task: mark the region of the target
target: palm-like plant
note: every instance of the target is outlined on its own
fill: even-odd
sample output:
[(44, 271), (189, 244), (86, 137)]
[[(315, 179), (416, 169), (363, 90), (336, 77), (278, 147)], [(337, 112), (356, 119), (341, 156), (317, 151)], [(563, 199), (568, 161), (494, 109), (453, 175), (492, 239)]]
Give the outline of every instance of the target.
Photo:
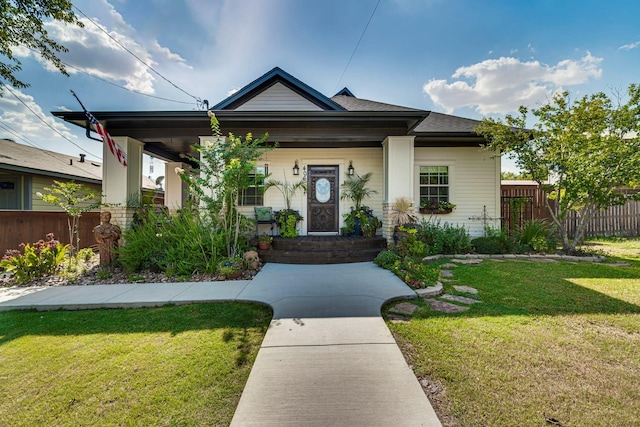
[(273, 187), (274, 187), (281, 192), (283, 196), (285, 201), (285, 205), (287, 210), (291, 210), (291, 206), (292, 200), (295, 195), (297, 191), (301, 189), (306, 192), (307, 188), (307, 184), (303, 179), (297, 182), (291, 183), (288, 182), (285, 175), (284, 181), (270, 180), (265, 183), (264, 192)]
[(361, 176), (357, 174), (353, 175), (348, 175), (346, 181), (341, 185), (342, 191), (341, 200), (347, 199), (352, 200), (356, 211), (360, 209), (363, 200), (372, 196), (370, 195), (377, 194), (377, 191), (366, 187), (373, 173), (369, 172)]

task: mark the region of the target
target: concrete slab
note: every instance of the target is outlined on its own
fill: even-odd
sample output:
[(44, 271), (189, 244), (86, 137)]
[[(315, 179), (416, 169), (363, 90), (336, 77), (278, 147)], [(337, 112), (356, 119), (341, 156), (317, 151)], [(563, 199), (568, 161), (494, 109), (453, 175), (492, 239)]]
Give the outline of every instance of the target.
[(393, 344), (395, 340), (381, 317), (343, 317), (339, 318), (309, 318), (273, 319), (262, 344), (262, 348), (294, 346), (365, 344)]
[[(413, 373), (408, 367), (396, 344), (354, 344), (346, 345), (280, 347), (261, 348), (232, 421), (231, 426), (387, 426), (392, 425), (415, 426), (437, 426), (441, 425), (427, 398)], [(348, 328), (351, 320), (343, 319), (344, 327)]]
[(330, 317), (379, 316), (382, 304), (387, 301), (397, 299), (416, 298), (416, 294), (394, 274), (377, 266), (373, 262), (363, 263), (320, 265), (266, 264), (245, 289), (239, 294), (238, 299), (252, 301), (262, 301), (274, 307), (274, 318), (315, 317)]
[(49, 287), (13, 287), (11, 288), (0, 288), (0, 303), (11, 301), (24, 296), (31, 294), (36, 293), (48, 288)]

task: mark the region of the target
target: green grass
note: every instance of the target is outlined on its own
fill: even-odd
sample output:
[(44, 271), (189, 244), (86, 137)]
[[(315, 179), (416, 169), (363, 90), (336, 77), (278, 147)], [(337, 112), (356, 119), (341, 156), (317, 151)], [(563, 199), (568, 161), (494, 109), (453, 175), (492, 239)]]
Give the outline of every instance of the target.
[(0, 313), (0, 424), (13, 426), (114, 425), (206, 425), (225, 426), (229, 425), (269, 322), (270, 310), (262, 306), (232, 303), (216, 303), (146, 309)]
[[(417, 376), (441, 386), (444, 391), (432, 397), (434, 406), (446, 425), (473, 426), (547, 426), (542, 415), (559, 420), (564, 426), (637, 426), (640, 418), (640, 279), (639, 240), (605, 241), (610, 252), (621, 253), (620, 248), (627, 250), (625, 257), (611, 260), (630, 262), (630, 266), (612, 266), (588, 263), (541, 263), (518, 261), (484, 261), (480, 266), (460, 266), (453, 270), (458, 283), (478, 288), (482, 304), (476, 304), (463, 314), (446, 314), (433, 312), (424, 304), (408, 323), (388, 323)], [(445, 284), (445, 291), (455, 293), (451, 284)]]

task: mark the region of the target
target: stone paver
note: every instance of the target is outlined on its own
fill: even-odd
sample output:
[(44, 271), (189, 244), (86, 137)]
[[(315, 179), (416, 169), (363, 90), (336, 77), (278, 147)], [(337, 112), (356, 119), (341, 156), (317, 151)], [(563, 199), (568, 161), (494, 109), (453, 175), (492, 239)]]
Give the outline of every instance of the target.
[(425, 299), (425, 301), (429, 303), (432, 310), (447, 313), (456, 313), (463, 312), (469, 310), (469, 307), (462, 306), (442, 301), (431, 299)]
[(465, 304), (471, 304), (480, 303), (481, 301), (471, 298), (460, 296), (448, 294), (445, 294), (440, 297), (443, 299), (458, 302)]
[(429, 287), (421, 289), (416, 290), (416, 293), (421, 297), (428, 297), (441, 295), (443, 292), (443, 287), (442, 283), (438, 282), (437, 281), (436, 285)]
[(453, 286), (456, 291), (461, 292), (472, 294), (478, 294), (478, 290), (475, 288), (469, 286), (463, 285), (455, 285)]
[(440, 270), (440, 275), (443, 277), (453, 277), (453, 271), (449, 270)]
[(452, 259), (452, 262), (459, 264), (470, 265), (478, 265), (482, 263), (484, 261), (481, 259), (461, 259), (455, 258), (457, 259)]
[(390, 309), (389, 311), (393, 313), (403, 314), (410, 315), (414, 313), (418, 308), (418, 306), (412, 303), (408, 302), (404, 302), (397, 304)]
[(454, 268), (458, 267), (458, 264), (452, 263), (445, 263), (441, 265), (440, 266), (440, 267), (445, 268)]

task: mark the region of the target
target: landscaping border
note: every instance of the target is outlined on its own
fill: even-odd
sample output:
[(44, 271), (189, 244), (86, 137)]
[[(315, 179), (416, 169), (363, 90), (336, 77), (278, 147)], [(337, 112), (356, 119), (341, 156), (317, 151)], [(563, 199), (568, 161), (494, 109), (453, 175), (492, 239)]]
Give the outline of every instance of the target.
[(585, 262), (602, 262), (606, 260), (606, 257), (597, 255), (584, 257), (578, 256), (563, 255), (553, 254), (549, 255), (531, 254), (438, 254), (429, 256), (423, 258), (423, 261), (433, 261), (441, 259), (449, 259), (453, 258), (458, 259), (521, 259), (525, 260), (530, 259), (549, 259), (566, 261)]

